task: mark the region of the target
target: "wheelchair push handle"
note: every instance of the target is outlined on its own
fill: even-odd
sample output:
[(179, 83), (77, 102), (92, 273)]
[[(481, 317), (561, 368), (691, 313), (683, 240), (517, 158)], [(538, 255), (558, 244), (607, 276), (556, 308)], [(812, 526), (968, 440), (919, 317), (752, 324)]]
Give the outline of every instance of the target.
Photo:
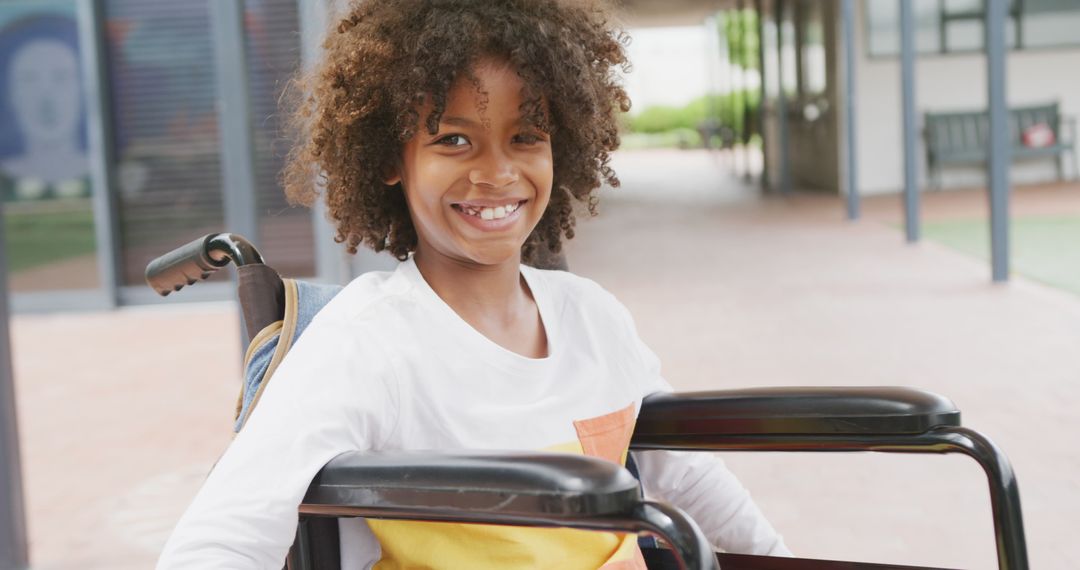
[(236, 234), (221, 233), (206, 235), (171, 251), (155, 259), (148, 264), (145, 274), (148, 285), (163, 296), (203, 279), (232, 262), (238, 267), (251, 264), (262, 264), (263, 260), (256, 248), (246, 239)]

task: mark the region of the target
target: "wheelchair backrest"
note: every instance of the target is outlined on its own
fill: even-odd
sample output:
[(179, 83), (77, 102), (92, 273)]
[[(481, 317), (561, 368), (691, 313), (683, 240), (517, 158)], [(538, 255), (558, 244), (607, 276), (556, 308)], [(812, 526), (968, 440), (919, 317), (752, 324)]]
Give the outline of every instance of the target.
[[(265, 325), (253, 335), (245, 353), (244, 362), (244, 383), (237, 401), (234, 431), (238, 432), (243, 426), (278, 365), (318, 312), (344, 288), (340, 285), (311, 283), (292, 279), (282, 279), (283, 290), (280, 318)], [(245, 320), (256, 320), (246, 313)]]

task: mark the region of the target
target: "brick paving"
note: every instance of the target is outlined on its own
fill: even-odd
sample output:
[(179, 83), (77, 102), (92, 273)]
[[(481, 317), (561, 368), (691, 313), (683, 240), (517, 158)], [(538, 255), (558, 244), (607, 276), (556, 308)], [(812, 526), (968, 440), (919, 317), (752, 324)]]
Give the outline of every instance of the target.
[[(1080, 549), (1072, 544), (1073, 529), (1080, 528), (1080, 447), (1073, 442), (1080, 420), (1073, 412), (1080, 397), (1080, 299), (1017, 277), (1008, 285), (990, 285), (985, 264), (929, 242), (907, 246), (891, 223), (899, 217), (896, 197), (868, 200), (865, 221), (845, 223), (839, 199), (817, 196), (757, 199), (754, 191), (723, 172), (723, 163), (701, 153), (626, 154), (615, 159), (626, 185), (603, 204), (601, 217), (583, 222), (569, 250), (571, 266), (614, 292), (633, 311), (641, 334), (662, 359), (666, 376), (679, 390), (768, 385), (902, 385), (929, 388), (952, 397), (964, 412), (965, 423), (990, 435), (1012, 456), (1020, 481), (1033, 568), (1080, 568)], [(120, 310), (115, 312), (16, 316), (12, 326), (33, 561), (36, 570), (150, 567), (168, 531), (228, 441), (238, 375), (238, 325), (233, 306), (225, 303)], [(797, 552), (807, 556), (968, 568), (994, 567), (992, 531), (984, 479), (973, 461), (951, 456), (728, 454), (726, 458)], [(940, 194), (956, 211), (984, 212), (979, 193)], [(1055, 202), (1017, 208), (1080, 208), (1080, 193), (1047, 190)]]

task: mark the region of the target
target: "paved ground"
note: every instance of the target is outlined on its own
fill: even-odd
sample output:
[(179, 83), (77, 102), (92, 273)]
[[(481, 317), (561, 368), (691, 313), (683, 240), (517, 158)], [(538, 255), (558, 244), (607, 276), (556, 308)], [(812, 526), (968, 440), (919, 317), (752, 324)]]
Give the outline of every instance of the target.
[[(904, 385), (928, 388), (951, 396), (964, 411), (965, 423), (989, 434), (1012, 456), (1021, 484), (1033, 568), (1080, 568), (1080, 553), (1071, 536), (1080, 525), (1080, 419), (1073, 413), (1080, 398), (1080, 299), (1019, 278), (1004, 286), (990, 286), (988, 268), (981, 262), (932, 243), (905, 245), (889, 220), (897, 218), (898, 199), (870, 200), (864, 222), (845, 223), (838, 199), (811, 196), (761, 200), (704, 154), (623, 155), (615, 162), (627, 185), (620, 198), (606, 201), (599, 218), (583, 222), (569, 253), (572, 267), (613, 291), (634, 313), (642, 336), (664, 360), (665, 374), (678, 389), (767, 385)], [(165, 308), (132, 308), (110, 313), (18, 316), (13, 325), (33, 559), (37, 569), (149, 568), (167, 532), (230, 437), (229, 422), (237, 386), (238, 325), (231, 305), (223, 304)], [(807, 556), (973, 568), (994, 567), (992, 529), (984, 480), (974, 463), (958, 457), (787, 454), (728, 455), (728, 460), (796, 551)], [(984, 211), (979, 194), (947, 194), (951, 208)], [(1043, 208), (1080, 207), (1080, 192), (1060, 192)]]

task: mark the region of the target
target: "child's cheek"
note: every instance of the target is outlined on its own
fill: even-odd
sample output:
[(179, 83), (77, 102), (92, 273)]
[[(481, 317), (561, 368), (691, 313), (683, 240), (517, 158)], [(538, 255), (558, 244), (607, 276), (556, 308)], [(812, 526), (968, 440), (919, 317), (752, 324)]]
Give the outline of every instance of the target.
[(537, 157), (533, 162), (530, 167), (531, 176), (536, 193), (537, 202), (541, 207), (541, 212), (545, 209), (550, 197), (551, 191), (553, 184), (553, 162), (550, 151)]
[(429, 195), (437, 201), (454, 186), (457, 181), (462, 178), (463, 166), (451, 157), (435, 155), (428, 157), (419, 164), (419, 178), (422, 182), (425, 194)]

